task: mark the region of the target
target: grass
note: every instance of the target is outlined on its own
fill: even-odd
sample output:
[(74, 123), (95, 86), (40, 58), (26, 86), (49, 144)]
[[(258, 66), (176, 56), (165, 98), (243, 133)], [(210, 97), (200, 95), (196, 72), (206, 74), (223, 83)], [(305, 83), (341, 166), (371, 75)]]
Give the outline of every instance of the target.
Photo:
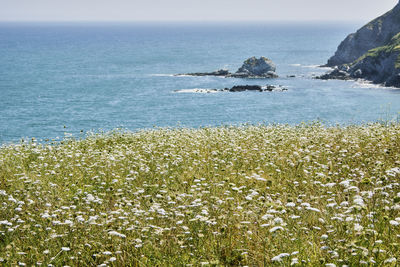
[(0, 265), (103, 266), (284, 266), (292, 265), (307, 266), (398, 266), (400, 262), (400, 124), (338, 127), (328, 127), (317, 124), (293, 126), (276, 125), (187, 129), (158, 129), (134, 133), (116, 132), (89, 136), (82, 140), (69, 140), (47, 145), (34, 142), (3, 146), (0, 150)]
[(388, 57), (392, 54), (396, 53), (397, 57), (394, 67), (396, 69), (400, 69), (400, 33), (397, 33), (391, 40), (388, 44), (380, 47), (375, 48), (370, 50), (354, 62), (351, 64), (353, 65), (367, 58), (370, 58), (375, 59), (376, 63), (379, 64), (381, 60)]

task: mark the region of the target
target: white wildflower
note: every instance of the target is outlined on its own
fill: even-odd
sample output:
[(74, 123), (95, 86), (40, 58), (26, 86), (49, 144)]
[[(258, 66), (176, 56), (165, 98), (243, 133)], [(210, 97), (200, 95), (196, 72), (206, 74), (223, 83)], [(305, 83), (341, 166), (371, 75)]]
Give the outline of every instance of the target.
[(311, 207), (306, 207), (306, 210), (317, 212), (321, 212), (319, 209)]
[(273, 262), (281, 262), (282, 258), (290, 256), (290, 254), (286, 253), (282, 253), (276, 256), (271, 259)]
[(277, 226), (272, 228), (268, 231), (271, 233), (273, 233), (279, 230), (284, 230), (284, 228), (280, 226)]
[(293, 202), (288, 202), (286, 205), (286, 207), (294, 207), (297, 205)]
[(290, 266), (291, 264), (291, 266), (299, 264), (299, 262), (298, 258), (292, 258)]
[(361, 232), (364, 228), (364, 227), (357, 223), (355, 224), (354, 225), (354, 231), (359, 232)]
[(389, 258), (384, 261), (384, 263), (392, 263), (396, 262), (397, 259), (394, 257), (390, 258)]
[(119, 233), (115, 231), (111, 231), (107, 233), (112, 236), (117, 236), (122, 238), (126, 238), (126, 235)]
[(274, 218), (274, 216), (270, 214), (266, 214), (262, 216), (261, 219), (266, 220), (268, 220)]
[(274, 224), (280, 225), (284, 223), (283, 219), (279, 217), (278, 217), (273, 220)]
[(358, 195), (356, 195), (353, 200), (353, 203), (356, 205), (358, 205), (362, 207), (365, 206), (364, 201), (362, 197)]

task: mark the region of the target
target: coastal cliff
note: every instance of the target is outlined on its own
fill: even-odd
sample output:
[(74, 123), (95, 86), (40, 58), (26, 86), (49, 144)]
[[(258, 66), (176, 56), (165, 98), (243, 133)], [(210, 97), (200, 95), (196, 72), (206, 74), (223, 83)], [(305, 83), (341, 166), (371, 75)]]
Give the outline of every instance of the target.
[(352, 63), (371, 49), (385, 45), (391, 40), (393, 36), (400, 32), (400, 1), (394, 8), (385, 14), (375, 19), (364, 26), (355, 33), (350, 34), (339, 46), (334, 56), (331, 57), (328, 61), (327, 66), (335, 66)]
[(387, 86), (400, 87), (400, 61), (399, 57), (400, 53), (400, 1), (392, 10), (381, 16), (375, 19), (360, 29), (355, 33), (349, 35), (339, 46), (334, 56), (329, 59), (326, 66), (335, 67), (333, 71), (317, 78), (320, 79), (340, 79), (344, 80), (353, 79), (363, 79)]

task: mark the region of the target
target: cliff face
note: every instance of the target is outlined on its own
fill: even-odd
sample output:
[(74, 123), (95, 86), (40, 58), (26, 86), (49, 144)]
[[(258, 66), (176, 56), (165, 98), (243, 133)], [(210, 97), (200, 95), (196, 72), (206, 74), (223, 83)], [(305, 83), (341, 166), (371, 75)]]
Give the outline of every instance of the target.
[(387, 86), (400, 87), (400, 0), (399, 3), (390, 11), (374, 20), (363, 27), (355, 33), (349, 35), (340, 45), (334, 56), (328, 60), (327, 66), (335, 67), (334, 71), (318, 77), (320, 79), (340, 79), (344, 80), (353, 79), (363, 79)]
[(350, 34), (339, 46), (334, 56), (328, 60), (327, 66), (336, 66), (353, 62), (362, 56), (371, 49), (385, 45), (391, 40), (393, 36), (400, 32), (400, 1), (392, 10), (370, 22), (355, 33)]
[(400, 87), (400, 75), (399, 77), (400, 69), (400, 33), (398, 33), (385, 45), (370, 50), (361, 57), (349, 65), (348, 72), (352, 78), (361, 78), (372, 81), (375, 83), (383, 84), (387, 86), (391, 86)]

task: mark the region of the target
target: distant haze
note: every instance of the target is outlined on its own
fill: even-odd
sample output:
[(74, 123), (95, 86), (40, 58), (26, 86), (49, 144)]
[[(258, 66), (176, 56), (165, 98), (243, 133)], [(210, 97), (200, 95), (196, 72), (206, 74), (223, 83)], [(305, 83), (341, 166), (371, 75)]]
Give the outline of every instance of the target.
[(0, 0), (0, 21), (272, 21), (312, 21), (316, 20), (335, 21), (368, 21), (388, 11), (396, 4), (399, 0)]

